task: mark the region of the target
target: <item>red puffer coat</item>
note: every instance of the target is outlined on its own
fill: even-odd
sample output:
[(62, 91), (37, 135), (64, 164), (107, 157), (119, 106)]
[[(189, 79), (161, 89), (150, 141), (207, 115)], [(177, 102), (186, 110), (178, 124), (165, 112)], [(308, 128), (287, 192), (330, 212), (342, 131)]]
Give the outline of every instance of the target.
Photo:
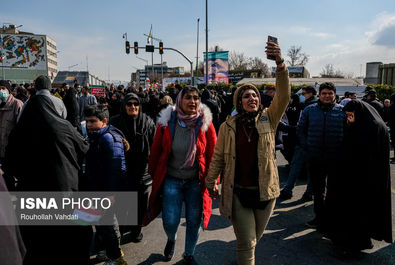
[[(161, 191), (167, 170), (168, 159), (171, 151), (172, 141), (176, 119), (176, 112), (174, 106), (169, 106), (161, 112), (150, 154), (149, 165), (149, 172), (153, 179), (152, 192), (149, 199), (149, 206), (143, 221), (143, 226), (147, 225), (158, 216), (162, 209), (162, 202)], [(216, 133), (212, 121), (212, 116), (208, 107), (202, 104), (204, 116), (198, 120), (197, 124), (199, 132), (197, 135), (197, 143), (196, 158), (199, 163), (199, 177), (203, 202), (203, 228), (206, 229), (212, 212), (212, 201), (205, 186), (205, 180), (214, 150), (216, 143)]]

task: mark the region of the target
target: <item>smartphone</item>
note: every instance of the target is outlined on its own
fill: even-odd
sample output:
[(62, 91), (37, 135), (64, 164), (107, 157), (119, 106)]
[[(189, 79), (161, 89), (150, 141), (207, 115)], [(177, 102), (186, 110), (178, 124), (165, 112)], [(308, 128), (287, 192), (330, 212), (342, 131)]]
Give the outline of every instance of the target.
[[(278, 44), (278, 39), (275, 37), (269, 35), (268, 38), (268, 42), (274, 42), (274, 43)], [(267, 59), (271, 60), (275, 60), (276, 59), (275, 56), (269, 55), (267, 55)]]

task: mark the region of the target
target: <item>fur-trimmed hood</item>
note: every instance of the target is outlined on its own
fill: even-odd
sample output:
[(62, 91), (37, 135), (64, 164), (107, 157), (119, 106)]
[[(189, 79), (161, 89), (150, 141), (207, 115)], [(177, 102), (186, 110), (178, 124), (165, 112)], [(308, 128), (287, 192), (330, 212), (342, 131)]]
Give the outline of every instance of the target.
[[(164, 109), (159, 113), (159, 117), (157, 121), (157, 124), (159, 124), (164, 127), (167, 126), (169, 121), (171, 120), (172, 114), (175, 110), (175, 105), (169, 105), (168, 107)], [(207, 131), (212, 121), (212, 114), (210, 110), (205, 104), (201, 103), (200, 104), (200, 105), (203, 110), (203, 116), (201, 130), (205, 132)]]

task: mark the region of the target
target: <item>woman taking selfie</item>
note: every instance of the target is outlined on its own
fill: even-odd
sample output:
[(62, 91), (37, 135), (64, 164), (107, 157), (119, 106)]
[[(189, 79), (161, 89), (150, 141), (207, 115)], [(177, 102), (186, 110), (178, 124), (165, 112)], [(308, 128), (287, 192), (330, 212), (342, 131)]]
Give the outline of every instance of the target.
[(259, 91), (253, 84), (247, 84), (239, 87), (234, 94), (234, 106), (238, 114), (227, 119), (221, 126), (219, 130), (218, 139), (206, 181), (206, 185), (211, 197), (216, 198), (218, 194), (217, 176), (223, 171), (220, 208), (220, 213), (232, 221), (237, 241), (237, 264), (255, 264), (254, 252), (256, 245), (263, 233), (275, 205), (276, 198), (280, 195), (278, 172), (275, 157), (275, 138), (276, 128), (287, 107), (290, 95), (290, 87), (287, 67), (283, 62), (279, 46), (272, 42), (267, 42), (266, 52), (268, 56), (274, 56), (277, 64), (276, 79), (276, 93), (270, 106), (262, 110)]
[(211, 206), (212, 202), (206, 189), (204, 182), (216, 142), (216, 134), (213, 126), (211, 113), (205, 105), (200, 103), (200, 96), (197, 89), (193, 87), (186, 87), (178, 94), (175, 106), (170, 106), (163, 110), (160, 114), (149, 161), (149, 172), (153, 178), (152, 192), (149, 201), (149, 206), (144, 224), (149, 224), (162, 210), (163, 226), (168, 238), (164, 252), (165, 260), (169, 261), (173, 257), (177, 230), (180, 222), (183, 201), (186, 209), (186, 231), (185, 248), (183, 256), (184, 264), (193, 264), (193, 256), (198, 238), (203, 214), (203, 228), (207, 227), (211, 212)]

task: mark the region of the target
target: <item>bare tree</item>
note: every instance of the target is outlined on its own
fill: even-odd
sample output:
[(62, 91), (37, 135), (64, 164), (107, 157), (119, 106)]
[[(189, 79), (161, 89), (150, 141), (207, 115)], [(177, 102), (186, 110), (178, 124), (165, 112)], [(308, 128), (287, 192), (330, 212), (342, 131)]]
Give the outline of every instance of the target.
[(255, 58), (250, 57), (249, 59), (248, 57), (248, 69), (253, 70), (259, 70), (264, 77), (269, 77), (270, 75), (269, 67), (268, 67), (266, 63), (262, 62), (264, 61), (258, 57), (253, 57)]
[(245, 56), (243, 52), (239, 53), (235, 51), (231, 51), (228, 58), (229, 68), (230, 70), (239, 71), (244, 71), (248, 69), (248, 57)]
[(347, 72), (349, 73), (345, 73), (344, 76), (344, 77), (348, 79), (352, 79), (355, 78), (355, 74), (352, 72)]
[(205, 62), (203, 61), (199, 61), (198, 66), (198, 72), (197, 76), (203, 76), (204, 74), (204, 70)]
[(323, 68), (320, 74), (322, 78), (323, 77), (330, 77), (335, 75), (335, 71), (333, 65), (331, 64), (326, 64)]
[(287, 56), (289, 57), (289, 61), (288, 59), (287, 62), (290, 66), (302, 66), (306, 65), (309, 59), (309, 55), (306, 55), (308, 54), (302, 52), (302, 47), (300, 46), (296, 46), (294, 45), (289, 48), (287, 52)]
[(323, 68), (321, 74), (320, 72), (321, 77), (332, 78), (344, 78), (345, 76), (345, 75), (341, 70), (337, 69), (331, 64), (326, 64)]

